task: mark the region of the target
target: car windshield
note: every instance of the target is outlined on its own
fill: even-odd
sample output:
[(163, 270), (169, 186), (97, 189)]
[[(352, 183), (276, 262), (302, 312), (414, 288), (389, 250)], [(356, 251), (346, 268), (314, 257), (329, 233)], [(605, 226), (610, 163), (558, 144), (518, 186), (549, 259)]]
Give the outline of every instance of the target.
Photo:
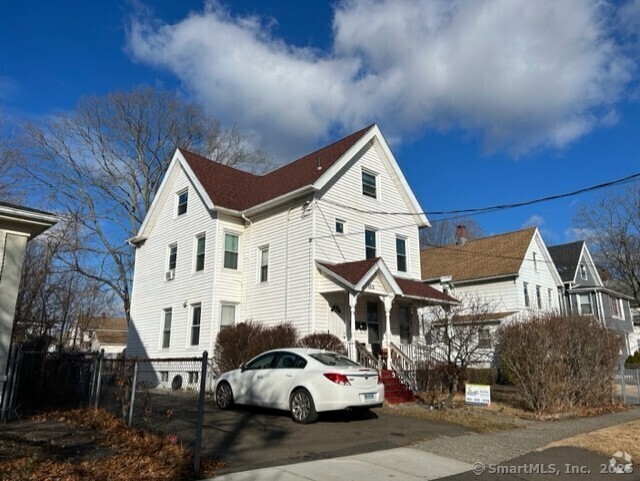
[(344, 356), (336, 353), (327, 352), (325, 353), (320, 353), (310, 354), (310, 358), (311, 357), (316, 360), (325, 365), (332, 366), (339, 366), (360, 367), (359, 364)]

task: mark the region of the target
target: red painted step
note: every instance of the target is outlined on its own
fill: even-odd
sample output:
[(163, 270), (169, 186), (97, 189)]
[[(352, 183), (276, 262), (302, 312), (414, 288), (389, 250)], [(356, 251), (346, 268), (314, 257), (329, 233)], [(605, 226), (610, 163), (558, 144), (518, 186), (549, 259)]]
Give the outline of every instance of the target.
[(396, 404), (416, 401), (417, 399), (413, 392), (408, 388), (397, 378), (396, 378), (392, 370), (384, 370), (380, 372), (380, 377), (385, 387), (385, 401), (391, 404)]

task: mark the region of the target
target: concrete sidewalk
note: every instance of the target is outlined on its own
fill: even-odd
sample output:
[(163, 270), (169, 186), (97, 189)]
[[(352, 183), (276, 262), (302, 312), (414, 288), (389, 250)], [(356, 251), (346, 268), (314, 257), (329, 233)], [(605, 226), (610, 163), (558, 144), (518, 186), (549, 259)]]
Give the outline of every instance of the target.
[(337, 458), (321, 460), (242, 472), (232, 473), (214, 478), (217, 481), (325, 481), (388, 481), (393, 479), (410, 481), (417, 480), (432, 480), (466, 472), (472, 470), (472, 465), (444, 457), (409, 448), (398, 448), (388, 450)]

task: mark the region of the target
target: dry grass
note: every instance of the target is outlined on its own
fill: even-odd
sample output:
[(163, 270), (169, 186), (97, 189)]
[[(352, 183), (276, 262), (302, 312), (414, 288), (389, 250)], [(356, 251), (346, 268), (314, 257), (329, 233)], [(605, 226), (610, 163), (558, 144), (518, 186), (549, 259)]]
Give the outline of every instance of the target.
[(578, 447), (609, 457), (617, 451), (625, 452), (631, 455), (635, 464), (640, 464), (640, 420), (630, 422), (610, 427), (564, 439), (550, 444), (540, 450), (552, 447), (565, 446)]
[(389, 414), (406, 416), (438, 422), (453, 424), (462, 426), (472, 431), (480, 433), (492, 432), (516, 428), (518, 424), (517, 409), (501, 403), (493, 403), (488, 407), (466, 406), (462, 397), (456, 397), (452, 408), (436, 409), (431, 409), (427, 406), (419, 404), (412, 404), (390, 405), (383, 408), (384, 412)]

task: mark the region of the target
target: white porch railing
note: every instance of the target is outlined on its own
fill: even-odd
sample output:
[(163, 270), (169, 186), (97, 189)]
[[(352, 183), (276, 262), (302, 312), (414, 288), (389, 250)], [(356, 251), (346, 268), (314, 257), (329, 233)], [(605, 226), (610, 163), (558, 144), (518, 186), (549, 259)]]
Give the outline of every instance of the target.
[(393, 343), (389, 343), (388, 364), (388, 368), (392, 370), (398, 379), (415, 393), (417, 393), (417, 387), (416, 368), (414, 359), (410, 357), (409, 352), (413, 354), (412, 350), (407, 349), (407, 346), (399, 346)]

